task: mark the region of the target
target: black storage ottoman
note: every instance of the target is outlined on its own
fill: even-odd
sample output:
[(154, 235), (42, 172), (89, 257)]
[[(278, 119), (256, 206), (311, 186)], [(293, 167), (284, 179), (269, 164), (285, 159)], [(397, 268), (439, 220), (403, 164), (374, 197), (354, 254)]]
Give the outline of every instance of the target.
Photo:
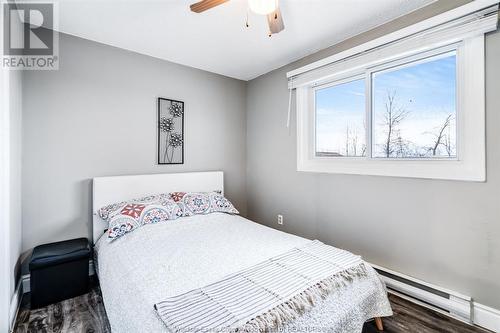
[(78, 296), (88, 292), (89, 274), (89, 259), (91, 255), (91, 249), (86, 237), (77, 239), (47, 244), (41, 245), (34, 248), (29, 265), (30, 273), (31, 299), (31, 308), (37, 308), (66, 299)]

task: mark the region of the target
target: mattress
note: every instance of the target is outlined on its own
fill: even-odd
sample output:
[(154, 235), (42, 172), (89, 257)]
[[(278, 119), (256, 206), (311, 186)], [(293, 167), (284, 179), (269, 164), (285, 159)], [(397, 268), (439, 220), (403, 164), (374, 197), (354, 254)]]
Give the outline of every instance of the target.
[[(269, 228), (236, 215), (214, 213), (206, 215), (198, 215), (151, 225), (144, 226), (112, 242), (103, 237), (95, 244), (97, 267), (104, 303), (111, 327), (113, 332), (168, 332), (166, 327), (156, 314), (153, 305), (170, 297), (216, 282), (228, 275), (257, 264), (271, 257), (279, 255), (295, 247), (303, 246), (310, 240)], [(299, 318), (286, 324), (281, 330), (292, 332), (314, 331), (319, 332), (361, 332), (363, 324), (366, 320), (375, 317), (392, 315), (385, 287), (374, 270), (368, 266), (368, 276), (359, 278), (336, 291)]]

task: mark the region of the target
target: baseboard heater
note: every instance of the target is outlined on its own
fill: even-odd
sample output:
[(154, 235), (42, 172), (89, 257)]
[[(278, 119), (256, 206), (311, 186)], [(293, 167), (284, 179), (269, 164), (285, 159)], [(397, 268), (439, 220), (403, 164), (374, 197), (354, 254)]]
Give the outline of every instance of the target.
[(376, 269), (385, 283), (389, 292), (415, 303), (445, 314), (472, 325), (474, 321), (473, 314), (473, 303), (471, 297), (460, 294), (405, 275), (374, 264), (369, 264)]

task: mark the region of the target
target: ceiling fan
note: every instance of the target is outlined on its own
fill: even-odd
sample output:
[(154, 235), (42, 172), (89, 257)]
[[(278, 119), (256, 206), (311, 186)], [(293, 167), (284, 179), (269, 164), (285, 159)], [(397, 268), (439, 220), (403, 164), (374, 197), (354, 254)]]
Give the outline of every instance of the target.
[[(278, 4), (278, 0), (248, 0), (249, 9), (253, 12), (260, 15), (266, 15), (269, 27), (269, 36), (276, 34), (285, 29), (281, 13)], [(207, 10), (229, 1), (230, 0), (203, 0), (198, 2), (190, 5), (190, 10), (196, 13), (201, 13)], [(248, 21), (247, 24), (248, 27)]]

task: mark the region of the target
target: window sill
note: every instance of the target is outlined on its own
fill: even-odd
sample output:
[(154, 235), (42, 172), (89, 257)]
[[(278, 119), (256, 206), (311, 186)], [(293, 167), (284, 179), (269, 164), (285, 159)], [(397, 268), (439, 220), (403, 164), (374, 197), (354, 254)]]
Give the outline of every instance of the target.
[(326, 173), (360, 175), (386, 176), (395, 177), (430, 179), (454, 180), (483, 182), (487, 179), (483, 161), (470, 162), (455, 160), (382, 160), (372, 159), (368, 160), (350, 159), (324, 159), (310, 158), (312, 159), (299, 160), (297, 166), (297, 171), (306, 172)]

